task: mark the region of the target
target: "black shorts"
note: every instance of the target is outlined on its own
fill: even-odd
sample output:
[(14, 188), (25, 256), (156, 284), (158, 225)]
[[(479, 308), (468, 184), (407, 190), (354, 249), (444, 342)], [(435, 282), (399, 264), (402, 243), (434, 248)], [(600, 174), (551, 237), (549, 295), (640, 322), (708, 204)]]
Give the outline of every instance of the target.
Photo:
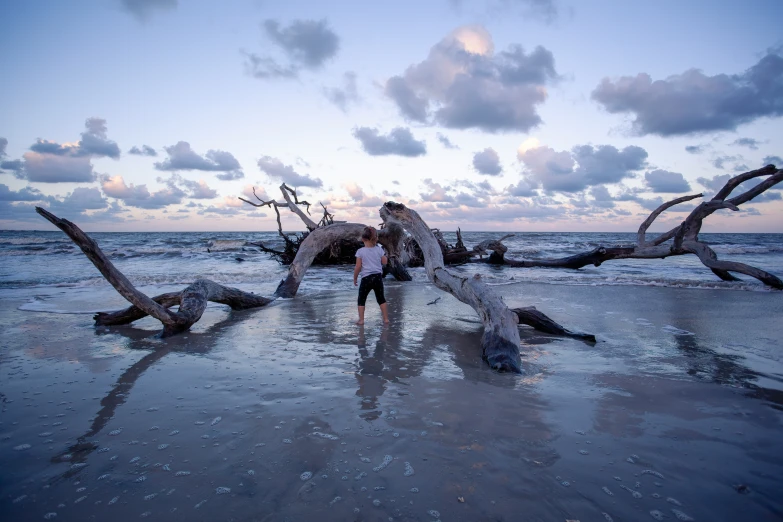
[(367, 297), (370, 291), (374, 291), (377, 303), (381, 305), (386, 302), (384, 294), (383, 277), (379, 272), (362, 277), (359, 288), (358, 302), (358, 306), (365, 306)]

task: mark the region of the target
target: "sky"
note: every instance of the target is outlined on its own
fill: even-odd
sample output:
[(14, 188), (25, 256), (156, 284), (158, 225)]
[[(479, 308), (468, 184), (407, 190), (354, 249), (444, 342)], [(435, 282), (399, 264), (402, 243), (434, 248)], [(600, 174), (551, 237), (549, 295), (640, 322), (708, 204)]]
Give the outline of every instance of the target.
[[(783, 16), (780, 0), (668, 1), (469, 0), (304, 2), (175, 0), (30, 0), (1, 3), (0, 66), (5, 73), (0, 92), (0, 229), (53, 229), (33, 211), (39, 205), (89, 231), (264, 231), (277, 229), (273, 209), (246, 204), (238, 198), (282, 201), (281, 183), (294, 187), (317, 219), (324, 204), (336, 219), (378, 225), (378, 208), (386, 201), (399, 201), (418, 211), (431, 227), (480, 231), (634, 231), (660, 203), (689, 194), (713, 195), (730, 177), (772, 163), (783, 168), (783, 33), (771, 29)], [(742, 206), (740, 211), (721, 210), (705, 221), (704, 232), (783, 232), (783, 191), (781, 186)], [(650, 230), (667, 230), (685, 218), (698, 200), (673, 207), (658, 218)], [(291, 232), (305, 228), (295, 214), (283, 211), (283, 227)]]

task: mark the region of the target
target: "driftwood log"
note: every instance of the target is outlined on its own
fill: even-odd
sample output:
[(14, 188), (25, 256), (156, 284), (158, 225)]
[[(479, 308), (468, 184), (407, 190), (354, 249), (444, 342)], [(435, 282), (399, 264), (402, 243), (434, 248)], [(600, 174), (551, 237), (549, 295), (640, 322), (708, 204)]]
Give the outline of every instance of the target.
[(534, 308), (509, 309), (498, 294), (483, 282), (478, 274), (471, 277), (459, 277), (445, 269), (442, 249), (436, 236), (415, 211), (395, 202), (387, 202), (380, 210), (381, 218), (387, 226), (395, 223), (400, 225), (411, 234), (421, 248), (428, 277), (437, 287), (451, 294), (461, 301), (471, 306), (478, 314), (485, 329), (481, 339), (482, 357), (494, 370), (521, 373), (520, 342), (518, 323), (522, 322), (544, 332), (568, 336), (595, 342), (595, 336), (572, 332), (564, 328)]
[[(598, 247), (591, 251), (562, 258), (544, 259), (508, 259), (503, 256), (504, 252), (496, 249), (485, 262), (516, 267), (541, 267), (577, 269), (590, 265), (598, 266), (607, 261), (617, 259), (651, 259), (690, 254), (696, 255), (703, 264), (724, 281), (738, 281), (732, 272), (743, 274), (754, 278), (773, 288), (783, 289), (783, 281), (774, 275), (743, 263), (719, 260), (709, 245), (697, 238), (704, 220), (719, 209), (740, 210), (738, 206), (749, 201), (783, 181), (783, 171), (771, 164), (762, 168), (741, 174), (728, 180), (722, 189), (710, 200), (701, 203), (693, 209), (680, 225), (648, 242), (646, 235), (648, 229), (659, 215), (672, 206), (702, 197), (702, 194), (683, 196), (664, 203), (654, 210), (638, 228), (636, 244), (631, 246)], [(732, 198), (726, 199), (741, 183), (763, 176), (768, 176), (764, 181)]]
[[(97, 314), (94, 318), (97, 325), (112, 325), (127, 324), (148, 315), (160, 321), (163, 325), (162, 338), (187, 331), (192, 325), (200, 319), (209, 301), (225, 304), (236, 310), (265, 306), (274, 300), (221, 285), (206, 279), (199, 279), (180, 292), (163, 294), (152, 298), (137, 290), (122, 272), (115, 267), (98, 246), (96, 242), (84, 233), (79, 227), (67, 220), (60, 218), (40, 207), (36, 207), (36, 212), (63, 231), (81, 250), (112, 286), (127, 300), (134, 305), (124, 310)], [(178, 304), (176, 313), (169, 309)]]

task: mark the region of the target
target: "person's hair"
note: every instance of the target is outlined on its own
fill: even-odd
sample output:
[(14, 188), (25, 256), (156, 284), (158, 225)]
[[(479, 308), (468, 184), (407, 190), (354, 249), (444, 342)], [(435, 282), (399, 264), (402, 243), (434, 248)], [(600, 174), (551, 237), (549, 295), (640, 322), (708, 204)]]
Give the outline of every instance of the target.
[(361, 238), (370, 242), (373, 246), (377, 244), (377, 233), (375, 228), (370, 226), (366, 226), (362, 233)]

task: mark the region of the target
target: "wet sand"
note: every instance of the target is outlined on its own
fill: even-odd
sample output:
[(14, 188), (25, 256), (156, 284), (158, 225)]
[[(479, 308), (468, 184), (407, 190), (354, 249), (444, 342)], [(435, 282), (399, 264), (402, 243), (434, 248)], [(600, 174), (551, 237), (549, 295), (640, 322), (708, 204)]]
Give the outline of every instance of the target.
[[(566, 326), (597, 334), (597, 345), (521, 330), (527, 376), (498, 375), (488, 370), (479, 356), (480, 325), (472, 310), (431, 286), (388, 282), (391, 326), (383, 328), (377, 307), (368, 304), (366, 326), (357, 327), (353, 289), (303, 296), (262, 309), (235, 313), (213, 306), (190, 334), (162, 341), (154, 337), (158, 324), (146, 319), (131, 327), (94, 329), (89, 315), (20, 311), (30, 297), (6, 290), (0, 303), (0, 520), (42, 520), (56, 512), (56, 520), (365, 520), (369, 521), (502, 520), (656, 520), (780, 520), (783, 516), (783, 353), (781, 294), (663, 288), (516, 284), (496, 287), (510, 305), (535, 305)], [(57, 309), (96, 309), (104, 298), (119, 307), (123, 300), (109, 291), (73, 302), (65, 288), (47, 298)]]

